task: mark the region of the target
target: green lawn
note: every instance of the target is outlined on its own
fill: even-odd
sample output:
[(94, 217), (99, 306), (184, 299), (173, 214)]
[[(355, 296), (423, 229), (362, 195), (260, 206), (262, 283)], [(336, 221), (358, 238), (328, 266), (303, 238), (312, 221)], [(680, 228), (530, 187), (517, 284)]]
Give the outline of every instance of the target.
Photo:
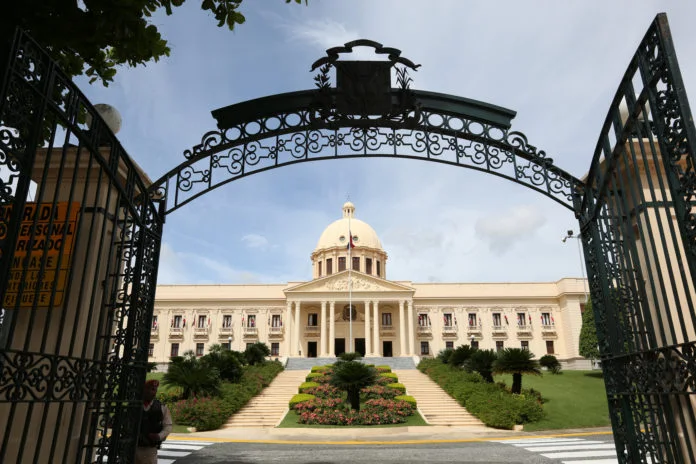
[(299, 424), (298, 421), (299, 415), (291, 409), (286, 415), (278, 426), (280, 428), (355, 428), (394, 427), (421, 426), (426, 426), (428, 425), (422, 417), (419, 412), (416, 411), (413, 415), (408, 417), (407, 422), (398, 424), (372, 425), (351, 425), (347, 426), (343, 425), (319, 425)]
[[(553, 375), (545, 371), (543, 377), (529, 376), (523, 376), (522, 385), (524, 389), (532, 388), (541, 392), (545, 401), (543, 406), (547, 416), (539, 421), (524, 425), (524, 431), (534, 431), (556, 429), (563, 429), (610, 426), (610, 420), (604, 382), (600, 371), (572, 371), (568, 370), (559, 375)], [(512, 383), (512, 375), (500, 375), (495, 377), (495, 382), (504, 381), (509, 387)]]

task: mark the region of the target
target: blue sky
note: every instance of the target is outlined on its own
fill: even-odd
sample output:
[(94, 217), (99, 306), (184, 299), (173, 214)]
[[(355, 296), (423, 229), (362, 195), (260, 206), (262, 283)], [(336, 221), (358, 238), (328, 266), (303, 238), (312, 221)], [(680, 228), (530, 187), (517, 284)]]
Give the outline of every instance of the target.
[[(123, 68), (109, 87), (78, 82), (93, 103), (111, 103), (122, 113), (123, 125), (118, 138), (153, 181), (183, 161), (183, 151), (199, 143), (205, 131), (216, 129), (211, 110), (249, 99), (313, 87), (310, 65), (329, 48), (361, 37), (403, 50), (401, 55), (423, 65), (413, 76), (413, 88), (452, 94), (483, 101), (518, 111), (512, 127), (555, 160), (555, 164), (578, 177), (586, 172), (611, 98), (637, 45), (657, 12), (667, 11), (687, 92), (696, 96), (696, 2), (657, 2), (517, 1), (309, 0), (309, 6), (286, 5), (283, 0), (245, 1), (242, 9), (248, 20), (234, 32), (216, 28), (214, 19), (200, 10), (200, 1), (189, 0), (171, 16), (159, 15), (154, 20), (172, 48), (172, 56), (141, 68)], [(240, 179), (211, 192), (168, 216), (165, 227), (159, 283), (277, 283), (311, 279), (310, 256), (324, 227), (341, 216), (341, 207), (348, 195), (356, 207), (356, 216), (374, 227), (389, 255), (387, 278), (420, 282), (454, 282), (539, 281), (581, 276), (576, 239), (562, 244), (566, 229), (578, 229), (572, 213), (546, 197), (512, 182), (473, 171), (414, 160), (353, 159), (301, 163)]]

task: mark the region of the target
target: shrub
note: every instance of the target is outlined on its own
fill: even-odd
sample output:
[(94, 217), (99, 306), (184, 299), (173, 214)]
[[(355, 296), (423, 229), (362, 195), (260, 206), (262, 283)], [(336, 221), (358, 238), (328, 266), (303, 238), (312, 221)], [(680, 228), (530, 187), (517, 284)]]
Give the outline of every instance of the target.
[(307, 388), (304, 393), (306, 393), (314, 395), (318, 398), (330, 398), (340, 396), (340, 392), (337, 388), (327, 384), (321, 384), (314, 387)]
[(166, 385), (182, 388), (182, 398), (186, 399), (196, 396), (214, 396), (218, 394), (220, 383), (220, 376), (218, 370), (207, 365), (200, 361), (192, 350), (185, 352), (183, 357), (174, 357), (169, 365), (168, 370), (162, 377), (162, 382)]
[(380, 378), (384, 378), (393, 379), (394, 382), (398, 381), (398, 377), (397, 374), (389, 372), (390, 373), (383, 373), (379, 375)]
[(290, 399), (289, 404), (289, 408), (292, 409), (296, 404), (308, 401), (313, 399), (316, 398), (314, 395), (302, 393), (300, 394), (296, 394)]
[(405, 394), (406, 390), (406, 386), (400, 383), (391, 383), (386, 386), (387, 388), (391, 388), (397, 390), (398, 390), (402, 393), (400, 394)]
[(245, 349), (244, 355), (248, 364), (251, 365), (261, 364), (265, 362), (265, 358), (270, 355), (270, 349), (265, 343), (261, 342), (256, 342)]
[(448, 364), (454, 367), (463, 367), (475, 350), (468, 345), (461, 345), (453, 350), (448, 360)]
[(339, 355), (338, 358), (343, 361), (354, 361), (362, 358), (362, 354), (355, 352), (344, 352)]
[(470, 357), (467, 363), (468, 370), (478, 372), (486, 382), (493, 383), (494, 381), (492, 375), (492, 367), (494, 362), (497, 358), (497, 354), (492, 350), (475, 350)]
[(221, 380), (223, 380), (235, 383), (239, 382), (242, 376), (243, 370), (243, 364), (239, 359), (240, 353), (229, 350), (219, 344), (215, 344), (210, 347), (209, 353), (201, 358), (201, 363), (211, 368), (215, 369), (219, 372)]
[(390, 399), (403, 394), (403, 390), (387, 387), (389, 386), (373, 385), (375, 386), (364, 387), (360, 392), (363, 398), (368, 399), (374, 399), (385, 398)]
[(417, 406), (417, 402), (416, 399), (412, 396), (408, 395), (401, 395), (394, 397), (394, 400), (400, 401), (404, 401), (409, 403), (413, 405), (414, 410)]
[(387, 373), (391, 373), (392, 371), (390, 366), (385, 365), (381, 365), (375, 367), (379, 375), (380, 374)]
[(366, 365), (356, 361), (343, 361), (336, 364), (331, 375), (331, 379), (330, 384), (347, 393), (347, 399), (353, 410), (360, 411), (360, 393), (361, 389), (374, 384), (377, 377), (376, 370), (372, 367)]
[(175, 423), (182, 425), (187, 425), (195, 427), (198, 431), (215, 430), (224, 424), (231, 414), (230, 408), (223, 400), (204, 397), (202, 398), (194, 398), (186, 400), (181, 400), (174, 404), (171, 410), (172, 418)]
[(172, 408), (173, 404), (181, 399), (181, 390), (178, 388), (174, 388), (164, 391), (158, 391), (156, 397), (160, 402), (164, 404), (170, 409)]
[(298, 393), (307, 393), (307, 390), (312, 388), (317, 387), (320, 385), (318, 382), (314, 382), (308, 381), (307, 382), (303, 382), (299, 387), (298, 389)]
[(552, 374), (561, 374), (561, 364), (555, 356), (546, 354), (539, 359), (539, 364), (543, 367), (547, 368)]
[(316, 372), (312, 372), (308, 374), (305, 379), (308, 382), (316, 382), (316, 379), (324, 376), (324, 374), (322, 373)]
[(318, 366), (314, 366), (311, 368), (311, 372), (314, 373), (321, 373), (325, 372), (333, 367), (333, 365), (329, 364), (330, 365)]
[(454, 350), (451, 348), (446, 348), (448, 349), (441, 350), (438, 354), (436, 358), (438, 360), (444, 364), (448, 364), (451, 355)]

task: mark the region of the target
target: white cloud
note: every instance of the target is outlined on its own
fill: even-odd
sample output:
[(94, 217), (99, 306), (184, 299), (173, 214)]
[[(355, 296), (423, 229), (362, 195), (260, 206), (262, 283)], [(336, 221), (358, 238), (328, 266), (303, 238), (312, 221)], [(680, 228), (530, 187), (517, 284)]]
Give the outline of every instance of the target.
[(241, 238), (242, 241), (248, 248), (265, 249), (269, 246), (269, 242), (267, 238), (261, 235), (255, 234), (247, 234)]
[(526, 241), (542, 227), (547, 222), (545, 218), (535, 205), (520, 205), (502, 212), (488, 215), (479, 219), (476, 223), (475, 229), (477, 236), (488, 243), (491, 251), (498, 255), (502, 254), (517, 243)]

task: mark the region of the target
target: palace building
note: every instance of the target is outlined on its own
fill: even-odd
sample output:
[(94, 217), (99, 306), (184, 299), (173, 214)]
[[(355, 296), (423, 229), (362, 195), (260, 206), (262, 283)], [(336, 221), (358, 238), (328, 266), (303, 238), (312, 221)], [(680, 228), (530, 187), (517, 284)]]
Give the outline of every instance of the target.
[(585, 283), (583, 279), (565, 278), (555, 282), (511, 283), (420, 283), (388, 280), (387, 255), (374, 228), (355, 217), (355, 206), (348, 202), (343, 205), (342, 217), (329, 225), (321, 234), (311, 257), (313, 276), (312, 281), (275, 284), (161, 285), (157, 287), (150, 347), (150, 362), (165, 363), (191, 349), (201, 357), (214, 344), (221, 344), (234, 350), (243, 351), (249, 343), (262, 342), (269, 346), (273, 358), (304, 357), (334, 357), (345, 351), (357, 351), (368, 357), (430, 357), (442, 350), (468, 344), (484, 349), (519, 347), (531, 350), (537, 358), (552, 353), (568, 368), (590, 368), (590, 363), (578, 354), (582, 306), (585, 299)]

